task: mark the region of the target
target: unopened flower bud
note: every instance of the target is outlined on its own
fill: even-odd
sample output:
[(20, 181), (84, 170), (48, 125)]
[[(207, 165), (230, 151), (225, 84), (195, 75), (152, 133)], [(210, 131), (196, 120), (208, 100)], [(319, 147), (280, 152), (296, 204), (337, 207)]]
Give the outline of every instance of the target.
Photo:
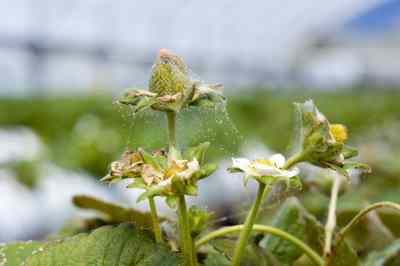
[(160, 49), (159, 53), (153, 66), (149, 83), (149, 90), (154, 93), (157, 93), (158, 96), (170, 95), (174, 95), (178, 93), (183, 93), (190, 85), (190, 78), (188, 74), (188, 69), (182, 58), (174, 54), (166, 49)]

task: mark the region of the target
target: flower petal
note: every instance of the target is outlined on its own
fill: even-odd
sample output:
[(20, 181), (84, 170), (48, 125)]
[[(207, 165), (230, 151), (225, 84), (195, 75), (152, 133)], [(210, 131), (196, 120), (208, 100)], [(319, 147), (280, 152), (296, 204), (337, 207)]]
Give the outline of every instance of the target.
[(246, 173), (250, 173), (253, 172), (251, 168), (251, 163), (248, 159), (244, 158), (232, 158), (232, 166), (233, 168), (237, 168), (241, 170)]
[(284, 166), (285, 162), (286, 161), (284, 156), (281, 154), (276, 154), (272, 155), (269, 159), (276, 167), (281, 168)]
[(187, 163), (187, 169), (181, 172), (179, 172), (175, 175), (177, 176), (184, 179), (188, 179), (196, 172), (200, 169), (199, 163), (198, 163), (197, 159), (193, 159), (193, 160)]

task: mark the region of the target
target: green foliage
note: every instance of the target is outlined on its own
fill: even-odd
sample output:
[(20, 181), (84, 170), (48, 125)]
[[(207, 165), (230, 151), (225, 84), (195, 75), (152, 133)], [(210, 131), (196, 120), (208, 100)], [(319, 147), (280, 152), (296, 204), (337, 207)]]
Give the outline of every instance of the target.
[(5, 244), (0, 245), (0, 265), (5, 266), (19, 266), (23, 265), (26, 259), (31, 256), (42, 250), (43, 243), (34, 241), (27, 242), (20, 242)]
[(162, 265), (171, 266), (182, 265), (180, 257), (168, 250), (167, 246), (156, 245), (148, 232), (140, 231), (130, 224), (122, 224), (116, 227), (112, 226), (105, 226), (95, 230), (89, 234), (79, 234), (73, 237), (55, 241), (51, 241), (43, 245), (37, 242), (19, 243), (5, 246), (0, 249), (3, 260), (7, 261), (7, 266), (16, 266), (22, 263), (26, 266), (49, 266), (60, 265), (64, 266), (89, 265), (112, 265), (121, 266), (132, 265), (145, 266)]
[[(272, 223), (273, 226), (285, 231), (300, 239), (321, 255), (324, 241), (324, 228), (317, 219), (305, 210), (296, 198), (288, 198), (280, 209)], [(275, 236), (267, 235), (260, 243), (261, 246), (272, 253), (278, 260), (286, 265), (290, 265), (300, 258), (303, 252), (291, 243)], [(350, 246), (345, 242), (339, 249), (332, 260), (330, 265), (358, 265), (359, 263), (356, 255)], [(343, 263), (345, 260), (348, 264)]]

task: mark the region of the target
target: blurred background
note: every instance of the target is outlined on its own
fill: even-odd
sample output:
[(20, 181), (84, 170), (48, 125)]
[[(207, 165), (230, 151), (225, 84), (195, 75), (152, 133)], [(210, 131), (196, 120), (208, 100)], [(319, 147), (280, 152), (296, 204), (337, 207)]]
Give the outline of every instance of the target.
[[(147, 207), (134, 203), (138, 192), (125, 190), (123, 184), (107, 187), (97, 181), (107, 173), (109, 163), (117, 158), (127, 148), (159, 148), (166, 145), (165, 118), (152, 112), (134, 117), (129, 110), (113, 104), (113, 100), (128, 87), (146, 88), (152, 63), (159, 48), (167, 48), (184, 57), (195, 76), (209, 82), (223, 83), (228, 100), (227, 110), (188, 110), (178, 116), (178, 137), (181, 148), (207, 140), (212, 143), (209, 160), (220, 163), (219, 171), (201, 185), (200, 203), (216, 213), (217, 220), (229, 223), (242, 219), (253, 194), (253, 186), (243, 190), (241, 177), (228, 175), (225, 170), (232, 156), (266, 156), (273, 152), (289, 153), (295, 122), (292, 103), (312, 98), (331, 121), (347, 124), (350, 134), (350, 143), (360, 149), (360, 160), (372, 165), (373, 173), (367, 176), (353, 176), (351, 184), (345, 184), (339, 204), (340, 224), (368, 202), (390, 200), (400, 203), (400, 48), (400, 0), (270, 1), (128, 1), (2, 0), (0, 7), (0, 241), (39, 239), (62, 228), (65, 222), (89, 214), (80, 212), (71, 205), (71, 196), (82, 193), (143, 210)], [(308, 210), (324, 221), (329, 198), (330, 174), (307, 167), (304, 172), (304, 190), (297, 194)], [(388, 228), (390, 237), (400, 236), (400, 218), (389, 211), (372, 221)], [(159, 202), (161, 210), (168, 212), (163, 203)], [(221, 195), (221, 186), (227, 191)]]

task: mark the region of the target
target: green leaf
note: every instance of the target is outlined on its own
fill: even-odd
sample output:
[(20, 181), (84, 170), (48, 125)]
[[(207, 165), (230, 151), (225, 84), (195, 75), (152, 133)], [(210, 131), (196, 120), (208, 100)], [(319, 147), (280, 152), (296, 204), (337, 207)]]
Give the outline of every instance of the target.
[(111, 203), (106, 202), (90, 196), (79, 195), (72, 198), (74, 205), (82, 209), (89, 209), (97, 211), (101, 213), (106, 216), (106, 220), (111, 223), (134, 222), (137, 226), (145, 228), (152, 228), (152, 224), (151, 215), (148, 213), (144, 213), (133, 209), (127, 208), (122, 207)]
[(98, 229), (89, 234), (82, 234), (60, 241), (50, 242), (43, 247), (43, 251), (37, 253), (29, 257), (24, 264), (27, 266), (49, 266), (60, 265), (65, 266), (88, 265), (113, 265), (117, 266), (134, 265), (140, 266), (151, 265), (163, 265), (168, 266), (183, 265), (179, 256), (173, 253), (165, 246), (155, 244), (150, 233), (136, 229), (132, 224), (122, 224), (116, 227), (112, 226), (105, 226)]
[(203, 264), (206, 266), (228, 266), (230, 265), (230, 261), (224, 255), (217, 253), (210, 253), (207, 257)]
[(42, 250), (43, 243), (34, 241), (30, 241), (26, 242), (18, 242), (0, 246), (0, 265), (9, 266), (18, 266), (23, 265), (24, 261), (30, 256)]
[(393, 266), (400, 265), (400, 239), (399, 239), (395, 241), (390, 245), (384, 249), (380, 251), (376, 251), (369, 254), (366, 261), (364, 265), (367, 266)]
[[(322, 254), (324, 239), (324, 228), (314, 216), (307, 212), (296, 198), (292, 197), (287, 199), (281, 207), (272, 223), (273, 226), (285, 231), (300, 239), (320, 254)], [(281, 262), (286, 265), (291, 265), (298, 259), (299, 259), (303, 252), (291, 243), (275, 236), (267, 235), (261, 240), (260, 244), (265, 250), (269, 251)], [(344, 242), (343, 247), (340, 247), (340, 250), (332, 260), (330, 265), (357, 265), (359, 264), (357, 256), (348, 244)], [(341, 264), (341, 262), (347, 260), (349, 264)]]

